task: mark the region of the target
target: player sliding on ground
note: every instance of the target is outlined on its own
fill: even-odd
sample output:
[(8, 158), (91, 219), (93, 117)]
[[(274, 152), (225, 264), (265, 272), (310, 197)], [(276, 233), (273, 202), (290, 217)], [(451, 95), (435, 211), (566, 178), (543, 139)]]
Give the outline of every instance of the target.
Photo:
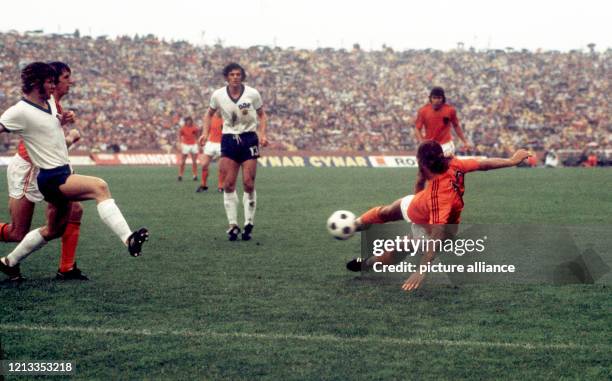
[[(461, 213), (463, 209), (464, 175), (469, 172), (490, 170), (515, 166), (532, 155), (527, 151), (520, 148), (511, 158), (463, 159), (445, 157), (441, 145), (434, 141), (426, 141), (418, 147), (417, 157), (419, 172), (415, 187), (415, 194), (406, 196), (389, 205), (372, 208), (356, 219), (356, 230), (366, 230), (370, 225), (402, 220), (411, 224), (413, 235), (420, 238), (423, 234), (428, 239), (438, 239), (443, 240), (452, 236), (461, 219)], [(369, 270), (375, 263), (392, 264), (398, 262), (398, 256), (391, 251), (379, 256), (373, 256), (363, 262), (358, 258), (347, 263), (347, 268), (352, 271)], [(420, 287), (425, 278), (425, 273), (414, 272), (403, 284), (402, 289), (406, 291), (414, 290)], [(434, 260), (436, 254), (433, 250), (422, 254), (420, 265), (426, 265)]]
[(32, 253), (45, 245), (48, 241), (62, 236), (67, 225), (73, 201), (96, 200), (98, 212), (102, 220), (126, 245), (131, 256), (140, 256), (142, 245), (148, 238), (148, 230), (142, 228), (132, 233), (124, 217), (112, 198), (106, 182), (99, 178), (73, 174), (70, 166), (67, 147), (62, 127), (68, 117), (67, 113), (59, 114), (52, 95), (55, 89), (55, 72), (50, 65), (40, 62), (35, 62), (26, 66), (21, 72), (23, 99), (0, 115), (0, 132), (16, 132), (22, 137), (33, 164), (40, 169), (37, 179), (39, 189), (47, 202), (47, 224), (28, 233), (21, 242), (10, 254), (0, 259), (0, 270), (14, 280), (22, 279), (19, 267), (19, 263)]

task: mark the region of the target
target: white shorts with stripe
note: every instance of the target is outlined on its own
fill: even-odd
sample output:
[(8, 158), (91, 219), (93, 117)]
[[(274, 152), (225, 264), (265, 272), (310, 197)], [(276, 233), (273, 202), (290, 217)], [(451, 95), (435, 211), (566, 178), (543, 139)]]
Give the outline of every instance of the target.
[(38, 189), (37, 176), (39, 171), (38, 167), (34, 166), (29, 162), (23, 159), (19, 154), (15, 154), (11, 160), (7, 168), (7, 177), (9, 197), (17, 199), (21, 199), (25, 196), (30, 202), (40, 202), (45, 199)]

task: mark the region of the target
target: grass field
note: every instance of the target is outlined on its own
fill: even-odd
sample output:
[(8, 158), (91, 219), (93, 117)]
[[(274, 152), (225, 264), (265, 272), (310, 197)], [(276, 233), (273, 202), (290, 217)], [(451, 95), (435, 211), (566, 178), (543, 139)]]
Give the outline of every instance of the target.
[[(141, 258), (130, 258), (118, 240), (99, 220), (93, 202), (86, 203), (78, 256), (78, 264), (91, 279), (87, 282), (58, 282), (53, 279), (59, 256), (59, 242), (53, 242), (21, 264), (28, 281), (18, 286), (0, 285), (0, 337), (5, 360), (73, 360), (77, 364), (76, 379), (400, 379), (610, 379), (612, 375), (612, 300), (610, 285), (466, 285), (458, 288), (432, 283), (413, 294), (402, 293), (397, 282), (381, 282), (345, 271), (345, 262), (359, 253), (359, 239), (337, 242), (325, 230), (325, 218), (337, 208), (361, 212), (372, 206), (387, 203), (411, 191), (415, 170), (335, 169), (261, 169), (258, 175), (258, 208), (253, 242), (227, 242), (221, 193), (195, 194), (196, 182), (176, 182), (175, 168), (81, 168), (78, 173), (102, 176), (109, 182), (113, 195), (132, 227), (147, 225), (152, 235)], [(496, 172), (468, 175), (464, 223), (520, 223), (612, 226), (612, 169), (510, 169)], [(36, 213), (37, 224), (42, 221), (42, 204)], [(8, 217), (7, 206), (1, 205), (0, 216)], [(6, 189), (5, 176), (0, 176), (0, 189)], [(14, 245), (4, 244), (2, 252), (7, 254)]]

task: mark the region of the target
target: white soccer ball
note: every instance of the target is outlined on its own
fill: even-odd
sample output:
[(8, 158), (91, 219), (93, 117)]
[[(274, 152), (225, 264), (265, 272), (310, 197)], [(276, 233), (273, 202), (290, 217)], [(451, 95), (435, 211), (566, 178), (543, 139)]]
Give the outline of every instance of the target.
[(335, 212), (328, 218), (327, 222), (327, 226), (328, 230), (333, 237), (340, 240), (345, 240), (353, 236), (356, 230), (356, 223), (355, 225), (356, 216), (352, 212), (344, 210), (340, 210)]

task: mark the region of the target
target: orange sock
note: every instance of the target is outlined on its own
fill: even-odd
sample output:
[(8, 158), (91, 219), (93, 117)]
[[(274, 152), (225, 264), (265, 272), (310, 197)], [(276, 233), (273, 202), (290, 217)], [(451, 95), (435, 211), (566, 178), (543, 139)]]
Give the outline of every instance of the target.
[(63, 235), (62, 238), (60, 265), (60, 271), (65, 272), (70, 270), (74, 267), (76, 250), (80, 233), (80, 223), (69, 222)]
[(9, 225), (8, 223), (0, 223), (0, 241), (5, 242), (7, 242), (7, 237), (5, 236), (5, 232), (7, 229)]
[(202, 174), (201, 185), (205, 187), (207, 183), (208, 171), (207, 169), (202, 169)]
[(381, 209), (382, 209), (382, 206), (378, 206), (371, 209), (366, 212), (360, 216), (361, 222), (367, 225), (374, 224), (382, 224), (386, 222), (381, 218), (379, 214)]

